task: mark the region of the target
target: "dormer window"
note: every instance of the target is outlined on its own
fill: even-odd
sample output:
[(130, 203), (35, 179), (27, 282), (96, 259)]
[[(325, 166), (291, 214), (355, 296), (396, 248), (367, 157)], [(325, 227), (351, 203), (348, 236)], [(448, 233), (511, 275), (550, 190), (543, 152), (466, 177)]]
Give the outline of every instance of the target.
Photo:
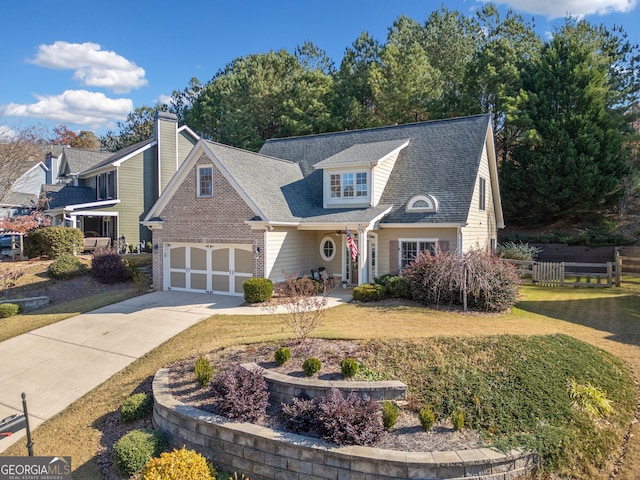
[(354, 199), (365, 199), (368, 195), (368, 191), (367, 172), (344, 172), (346, 173), (332, 174), (330, 176), (330, 192), (331, 198)]
[(414, 195), (407, 203), (406, 208), (406, 212), (414, 212), (418, 213), (423, 212), (437, 212), (438, 208), (438, 203), (436, 198), (431, 195)]

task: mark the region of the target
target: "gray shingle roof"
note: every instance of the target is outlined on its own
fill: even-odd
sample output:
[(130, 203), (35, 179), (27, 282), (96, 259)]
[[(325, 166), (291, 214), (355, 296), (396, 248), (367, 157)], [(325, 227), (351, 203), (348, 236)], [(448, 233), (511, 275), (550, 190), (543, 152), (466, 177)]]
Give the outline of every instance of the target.
[[(401, 151), (380, 200), (381, 205), (394, 205), (392, 210), (381, 223), (453, 223), (462, 224), (466, 222), (490, 119), (487, 114), (466, 117), (353, 131), (280, 139), (270, 139), (260, 150), (261, 154), (293, 161), (299, 164), (305, 180), (298, 183), (299, 188), (304, 188), (312, 204), (307, 213), (322, 206), (322, 170), (314, 170), (314, 165), (357, 145), (398, 141), (410, 139), (409, 145)], [(439, 212), (405, 212), (406, 202), (416, 194), (430, 194), (439, 201)], [(365, 150), (358, 146), (358, 153)], [(333, 210), (325, 210), (329, 215)]]
[(109, 165), (119, 160), (133, 152), (155, 141), (155, 138), (149, 138), (149, 139), (142, 141), (124, 148), (114, 153), (107, 151), (108, 155), (99, 162), (86, 169), (82, 170), (83, 173)]
[(76, 174), (94, 167), (101, 162), (113, 155), (111, 152), (105, 152), (65, 147), (63, 150), (63, 161), (65, 161), (67, 166), (65, 173)]
[(408, 139), (395, 140), (380, 142), (376, 142), (354, 145), (314, 165), (315, 169), (322, 168), (355, 165), (360, 165), (377, 162), (410, 141)]
[(96, 201), (96, 194), (90, 187), (78, 187), (58, 184), (56, 185), (42, 185), (42, 195), (48, 200), (49, 208), (50, 209), (62, 208), (71, 205), (88, 203)]

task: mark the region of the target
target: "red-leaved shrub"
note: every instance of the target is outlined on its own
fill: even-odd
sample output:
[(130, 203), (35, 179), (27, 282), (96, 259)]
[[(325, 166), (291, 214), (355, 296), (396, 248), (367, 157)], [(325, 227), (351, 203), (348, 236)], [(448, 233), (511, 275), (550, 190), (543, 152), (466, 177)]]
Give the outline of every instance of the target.
[(269, 396), (268, 388), (261, 372), (254, 370), (250, 371), (240, 366), (222, 371), (214, 378), (211, 387), (214, 402), (220, 414), (242, 422), (254, 422), (265, 416)]

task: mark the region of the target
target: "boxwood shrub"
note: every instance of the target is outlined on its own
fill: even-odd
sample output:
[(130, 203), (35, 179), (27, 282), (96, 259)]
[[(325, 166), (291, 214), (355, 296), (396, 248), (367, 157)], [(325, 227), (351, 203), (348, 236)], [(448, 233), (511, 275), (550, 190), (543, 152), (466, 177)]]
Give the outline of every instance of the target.
[(362, 302), (366, 302), (379, 301), (385, 299), (385, 287), (379, 284), (364, 284), (358, 286), (353, 289), (353, 300)]
[(129, 475), (133, 475), (139, 472), (147, 463), (151, 458), (159, 456), (165, 449), (167, 444), (164, 437), (161, 433), (151, 429), (138, 429), (131, 431), (116, 441), (113, 447), (114, 461), (118, 469), (123, 473)]
[(244, 300), (249, 303), (255, 303), (264, 302), (270, 299), (273, 294), (273, 283), (270, 279), (262, 278), (250, 278), (243, 283), (244, 294)]
[(153, 409), (153, 397), (145, 393), (139, 393), (127, 397), (122, 403), (120, 407), (120, 416), (123, 421), (134, 421), (143, 418), (148, 415), (150, 415)]
[(20, 305), (12, 303), (2, 303), (0, 306), (0, 318), (7, 318), (19, 314), (21, 309)]
[(67, 253), (61, 256), (48, 266), (48, 272), (51, 277), (55, 279), (64, 280), (86, 275), (90, 269), (76, 256)]

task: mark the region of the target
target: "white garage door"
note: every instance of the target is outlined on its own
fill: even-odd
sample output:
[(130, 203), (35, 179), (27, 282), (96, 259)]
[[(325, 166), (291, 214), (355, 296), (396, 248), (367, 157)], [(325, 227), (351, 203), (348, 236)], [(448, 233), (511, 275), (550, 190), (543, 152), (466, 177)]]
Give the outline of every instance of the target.
[(164, 280), (164, 289), (209, 293), (217, 293), (237, 295), (243, 295), (243, 284), (246, 279), (253, 277), (253, 260), (252, 247), (245, 245), (233, 245), (179, 244), (165, 244), (164, 267), (165, 271)]

